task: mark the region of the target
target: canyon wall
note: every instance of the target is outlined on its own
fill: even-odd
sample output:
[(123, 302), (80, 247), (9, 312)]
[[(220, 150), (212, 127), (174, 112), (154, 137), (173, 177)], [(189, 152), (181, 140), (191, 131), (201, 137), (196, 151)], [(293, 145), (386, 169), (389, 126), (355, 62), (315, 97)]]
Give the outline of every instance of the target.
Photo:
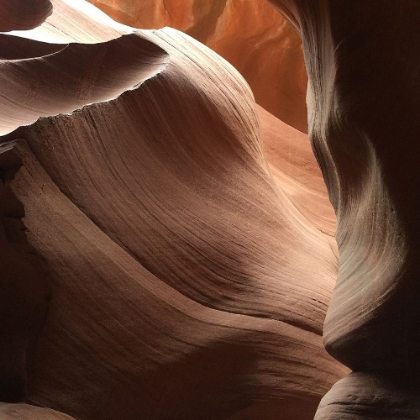
[(87, 2), (54, 0), (43, 16), (47, 19), (33, 29), (0, 34), (0, 84), (7, 87), (0, 92), (0, 163), (4, 192), (0, 199), (5, 208), (0, 214), (5, 230), (2, 240), (2, 263), (10, 275), (2, 278), (1, 317), (0, 418), (69, 418), (92, 420), (235, 419), (312, 419), (321, 397), (349, 371), (326, 353), (322, 341), (322, 327), (337, 275), (337, 254), (332, 236), (336, 227), (320, 172), (305, 136), (256, 105), (250, 87), (228, 62), (189, 36), (169, 27), (158, 31), (138, 30), (116, 23)]
[(418, 304), (420, 293), (418, 254), (420, 236), (419, 213), (420, 206), (418, 164), (420, 125), (417, 115), (420, 104), (419, 48), (420, 38), (416, 29), (420, 18), (420, 3), (411, 0), (375, 2), (272, 0), (275, 4), (302, 33), (309, 80), (308, 96), (309, 136), (322, 169), (338, 221), (336, 236), (341, 256), (338, 279), (324, 327), (324, 343), (331, 354), (356, 372), (336, 384), (320, 405), (316, 419), (420, 418), (419, 350), (420, 308)]
[(122, 0), (89, 0), (114, 19), (127, 25), (143, 29), (160, 28), (167, 26), (181, 30), (209, 47), (226, 59), (237, 69), (250, 85), (257, 103), (281, 120), (303, 132), (307, 132), (306, 92), (307, 78), (304, 63), (300, 38), (295, 29), (265, 0), (219, 0), (215, 1), (201, 0), (144, 0), (140, 1)]

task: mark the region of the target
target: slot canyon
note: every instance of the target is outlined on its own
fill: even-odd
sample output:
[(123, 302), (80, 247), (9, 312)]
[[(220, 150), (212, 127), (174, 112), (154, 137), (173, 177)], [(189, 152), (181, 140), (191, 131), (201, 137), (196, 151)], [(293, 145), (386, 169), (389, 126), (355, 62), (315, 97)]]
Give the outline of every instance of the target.
[(420, 243), (420, 140), (420, 59), (420, 0), (88, 0), (0, 0), (0, 272), (0, 420), (367, 420), (420, 419), (420, 285), (417, 272)]

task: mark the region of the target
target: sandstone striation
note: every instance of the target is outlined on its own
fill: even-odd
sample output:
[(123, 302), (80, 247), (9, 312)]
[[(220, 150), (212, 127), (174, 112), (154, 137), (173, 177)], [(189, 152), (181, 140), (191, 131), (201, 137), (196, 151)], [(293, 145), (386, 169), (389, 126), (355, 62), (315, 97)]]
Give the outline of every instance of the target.
[(263, 146), (265, 154), (269, 164), (271, 172), (277, 185), (307, 222), (316, 228), (327, 236), (331, 245), (336, 251), (336, 242), (334, 238), (336, 223), (336, 217), (328, 197), (328, 193), (319, 167), (316, 161), (308, 139), (308, 136), (289, 126), (258, 106), (258, 113), (261, 125)]
[(406, 420), (411, 419), (418, 419), (420, 411), (420, 401), (418, 397), (418, 386), (406, 382), (405, 376), (396, 377), (395, 375), (387, 376), (379, 372), (372, 373), (364, 372), (352, 373), (338, 382), (322, 400), (320, 404), (314, 420), (337, 419), (347, 420), (360, 419), (402, 419)]
[(341, 257), (337, 284), (328, 312), (324, 328), (324, 340), (329, 353), (359, 373), (350, 376), (335, 386), (322, 402), (317, 419), (355, 418), (419, 418), (419, 349), (420, 308), (417, 302), (420, 295), (417, 258), (420, 227), (417, 215), (420, 203), (417, 159), (419, 146), (420, 123), (415, 116), (419, 108), (420, 88), (418, 55), (420, 38), (416, 29), (420, 14), (419, 2), (409, 0), (397, 3), (390, 1), (381, 2), (313, 1), (275, 0), (274, 4), (301, 30), (309, 79), (308, 99), (309, 133), (317, 158), (322, 168), (338, 221), (336, 235)]
[[(0, 125), (2, 150), (16, 161), (9, 186), (32, 258), (44, 268), (40, 280), (20, 278), (18, 309), (32, 310), (28, 303), (35, 293), (40, 297), (32, 302), (38, 318), (21, 331), (22, 362), (13, 377), (19, 391), (1, 400), (28, 403), (0, 406), (0, 415), (27, 415), (60, 418), (60, 413), (85, 420), (128, 419), (278, 419), (279, 415), (299, 420), (311, 419), (323, 394), (348, 371), (328, 355), (322, 345), (322, 327), (337, 273), (337, 256), (332, 241), (334, 218), (328, 211), (325, 187), (303, 134), (287, 126), (256, 105), (250, 89), (238, 72), (221, 57), (190, 37), (174, 29), (137, 31), (116, 23), (85, 1), (53, 1), (53, 14), (35, 29), (0, 35), (4, 46), (10, 41), (17, 47), (6, 49), (0, 62), (0, 84), (8, 87), (0, 92)], [(6, 315), (4, 323), (10, 331), (15, 326)], [(7, 369), (0, 364), (0, 378), (7, 378)], [(1, 359), (12, 350), (6, 345)]]
[(200, 0), (143, 0), (139, 1), (125, 0), (89, 0), (119, 22), (142, 29), (168, 26), (181, 30), (209, 47), (226, 59), (237, 69), (250, 85), (255, 96), (256, 102), (279, 119), (303, 132), (307, 131), (307, 116), (305, 100), (307, 80), (300, 39), (295, 29), (265, 0), (220, 0), (216, 1)]
[(0, 403), (0, 418), (3, 420), (76, 420), (71, 417), (53, 410), (45, 408), (37, 407), (25, 404), (14, 404)]
[(7, 32), (15, 30), (25, 30), (32, 29), (40, 25), (52, 12), (52, 6), (50, 0), (16, 0), (12, 1), (2, 1), (0, 4), (0, 32)]

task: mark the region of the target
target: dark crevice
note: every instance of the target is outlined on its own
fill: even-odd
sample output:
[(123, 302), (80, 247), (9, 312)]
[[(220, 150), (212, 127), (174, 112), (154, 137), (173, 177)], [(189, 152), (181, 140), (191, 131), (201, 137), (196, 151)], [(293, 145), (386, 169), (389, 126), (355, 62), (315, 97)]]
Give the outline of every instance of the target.
[(56, 53), (66, 48), (68, 44), (55, 44), (38, 41), (5, 34), (0, 34), (0, 60), (19, 60), (42, 57)]
[(0, 291), (0, 401), (11, 402), (23, 401), (26, 397), (28, 368), (32, 361), (34, 350), (38, 335), (45, 321), (49, 301), (51, 296), (45, 264), (28, 241), (26, 228), (22, 220), (25, 214), (23, 205), (14, 194), (12, 186), (16, 176), (22, 166), (22, 162), (16, 149), (16, 142), (11, 142), (0, 145)]

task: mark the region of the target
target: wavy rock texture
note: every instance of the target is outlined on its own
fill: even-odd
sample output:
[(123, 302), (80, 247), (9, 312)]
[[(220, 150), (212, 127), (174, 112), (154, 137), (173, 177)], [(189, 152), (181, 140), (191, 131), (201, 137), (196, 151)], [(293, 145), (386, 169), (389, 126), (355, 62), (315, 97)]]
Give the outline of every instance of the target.
[(331, 390), (322, 400), (314, 420), (337, 419), (349, 420), (363, 418), (374, 419), (418, 419), (420, 411), (420, 400), (418, 397), (418, 386), (406, 382), (403, 375), (399, 378), (391, 377), (385, 377), (379, 373), (352, 373), (334, 385)]
[[(348, 371), (325, 352), (322, 343), (322, 326), (337, 272), (337, 258), (331, 237), (334, 230), (333, 214), (322, 214), (327, 205), (326, 192), (304, 136), (256, 106), (250, 88), (232, 66), (197, 41), (173, 29), (138, 31), (115, 23), (86, 2), (54, 2), (54, 13), (41, 25), (31, 31), (0, 35), (4, 43), (15, 42), (0, 63), (1, 94), (0, 121), (2, 148), (18, 162), (9, 186), (26, 230), (25, 237), (36, 261), (45, 260), (51, 293), (35, 281), (18, 289), (22, 297), (17, 306), (26, 309), (30, 298), (42, 327), (35, 322), (22, 331), (22, 360), (14, 379), (20, 387), (13, 398), (83, 419), (279, 419), (311, 419), (323, 394)], [(3, 407), (16, 413), (40, 409), (19, 405)], [(283, 145), (284, 155), (274, 146), (276, 139)], [(40, 295), (37, 307), (32, 288)], [(6, 377), (7, 369), (1, 368), (0, 378)], [(45, 301), (50, 299), (45, 322)], [(6, 316), (5, 326), (14, 328)]]
[(337, 244), (334, 238), (336, 223), (336, 219), (320, 169), (314, 157), (307, 135), (287, 125), (260, 107), (258, 107), (258, 114), (260, 119), (264, 149), (272, 174), (278, 186), (290, 201), (293, 206), (302, 214), (308, 223), (326, 235), (336, 253)]
[(89, 0), (119, 22), (135, 27), (144, 29), (168, 26), (181, 30), (209, 47), (226, 59), (238, 70), (250, 85), (255, 96), (256, 102), (281, 120), (303, 132), (307, 132), (307, 115), (305, 99), (306, 95), (307, 79), (304, 63), (300, 38), (294, 28), (265, 0), (219, 0), (215, 1), (201, 0)]
[(15, 30), (25, 30), (32, 29), (40, 25), (52, 12), (52, 6), (49, 0), (16, 0), (12, 1), (2, 1), (0, 4), (0, 32), (7, 32)]
[[(291, 0), (273, 2), (301, 29), (309, 77), (308, 107), (311, 139), (325, 176), (331, 199), (338, 217), (337, 239), (341, 257), (338, 281), (328, 312), (324, 328), (325, 345), (332, 355), (354, 370), (376, 372), (365, 376), (353, 376), (336, 386), (326, 398), (317, 418), (341, 418), (342, 405), (350, 405), (343, 411), (352, 418), (419, 418), (420, 387), (418, 383), (420, 342), (417, 338), (420, 327), (419, 286), (418, 277), (419, 220), (417, 216), (420, 206), (418, 166), (420, 123), (415, 117), (420, 105), (420, 85), (418, 51), (420, 47), (420, 37), (415, 29), (420, 16), (420, 4), (415, 1), (391, 2), (348, 2), (344, 1), (296, 2)], [(375, 389), (375, 401), (364, 403), (372, 393), (371, 386)], [(381, 377), (387, 377), (392, 386), (382, 384)], [(354, 396), (349, 398), (349, 386)], [(386, 407), (381, 406), (383, 401), (387, 401)]]
[(76, 420), (71, 417), (53, 410), (48, 409), (44, 408), (36, 407), (24, 404), (10, 404), (0, 403), (0, 418), (3, 420)]

